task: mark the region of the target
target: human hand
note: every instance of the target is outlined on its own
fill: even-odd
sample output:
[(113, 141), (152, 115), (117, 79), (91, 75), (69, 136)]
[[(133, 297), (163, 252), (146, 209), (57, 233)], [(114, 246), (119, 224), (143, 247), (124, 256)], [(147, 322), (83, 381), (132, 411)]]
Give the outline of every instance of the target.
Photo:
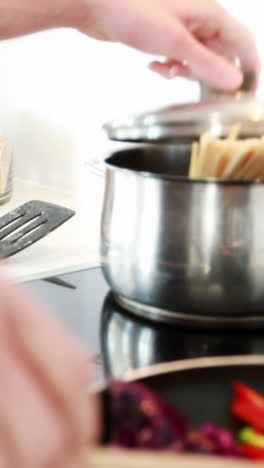
[(214, 0), (83, 0), (87, 6), (88, 14), (83, 16), (79, 29), (91, 36), (99, 39), (120, 42), (149, 53), (166, 57), (166, 62), (156, 61), (151, 63), (150, 68), (168, 78), (180, 76), (199, 79), (216, 88), (230, 90), (239, 88), (242, 83), (242, 74), (234, 64), (235, 58), (239, 56), (242, 68), (255, 70), (256, 78), (255, 88), (257, 84), (260, 70), (260, 61), (253, 36), (247, 28), (242, 25)]
[(0, 374), (1, 378), (0, 401), (0, 468), (54, 468), (78, 466), (77, 462), (71, 463), (84, 447), (88, 446), (96, 437), (96, 424), (98, 420), (97, 403), (91, 395), (88, 397), (87, 389), (89, 373), (89, 358), (80, 344), (42, 308), (33, 302), (21, 288), (0, 279)]

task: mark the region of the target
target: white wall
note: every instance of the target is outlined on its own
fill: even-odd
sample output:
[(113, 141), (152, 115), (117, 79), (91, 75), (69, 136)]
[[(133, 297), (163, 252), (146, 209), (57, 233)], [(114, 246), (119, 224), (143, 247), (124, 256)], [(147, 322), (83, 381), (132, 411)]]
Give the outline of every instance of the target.
[[(32, 36), (0, 43), (0, 130), (14, 143), (17, 175), (38, 181), (71, 186), (79, 183), (79, 175), (85, 160), (101, 157), (107, 143), (101, 131), (103, 122), (116, 115), (145, 109), (153, 106), (194, 99), (197, 94), (197, 86), (183, 80), (166, 81), (146, 69), (150, 57), (117, 44), (99, 43), (71, 30), (62, 30), (39, 33)], [(261, 50), (264, 39), (263, 23), (260, 8), (261, 0), (223, 0), (223, 4), (254, 30)], [(263, 80), (260, 89), (263, 90)]]

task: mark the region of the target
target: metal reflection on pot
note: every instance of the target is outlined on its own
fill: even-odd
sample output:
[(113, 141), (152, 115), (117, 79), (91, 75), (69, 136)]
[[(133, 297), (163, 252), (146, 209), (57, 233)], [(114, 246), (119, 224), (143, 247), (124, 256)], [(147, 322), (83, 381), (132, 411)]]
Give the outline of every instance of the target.
[(264, 201), (264, 184), (210, 180), (193, 181), (186, 177), (190, 156), (190, 147), (185, 145), (143, 145), (114, 153), (107, 161), (107, 179), (102, 224), (101, 254), (104, 274), (118, 301), (129, 310), (154, 320), (204, 322), (220, 325), (235, 326), (264, 325), (264, 299), (263, 266), (257, 261), (252, 266), (252, 259), (264, 254), (263, 222), (260, 215)]

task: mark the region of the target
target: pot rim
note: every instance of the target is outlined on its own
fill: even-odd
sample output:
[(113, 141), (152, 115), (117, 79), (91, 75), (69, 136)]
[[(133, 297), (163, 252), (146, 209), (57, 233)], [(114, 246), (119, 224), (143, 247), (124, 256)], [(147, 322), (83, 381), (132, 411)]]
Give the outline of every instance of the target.
[(246, 354), (244, 355), (214, 356), (208, 357), (192, 358), (159, 363), (140, 368), (128, 370), (124, 376), (124, 380), (129, 381), (135, 381), (165, 374), (171, 374), (176, 372), (180, 372), (188, 370), (211, 368), (229, 367), (254, 365), (263, 366), (264, 364), (264, 355), (258, 354)]
[(211, 184), (219, 186), (236, 186), (240, 187), (251, 186), (260, 186), (264, 185), (264, 179), (246, 180), (233, 180), (213, 178), (191, 179), (185, 176), (180, 176), (174, 175), (167, 173), (153, 173), (155, 172), (136, 170), (118, 166), (110, 161), (117, 152), (108, 157), (104, 160), (104, 164), (108, 172), (116, 171), (131, 175), (132, 174), (144, 178), (157, 179), (167, 181), (172, 181), (180, 183), (195, 184)]

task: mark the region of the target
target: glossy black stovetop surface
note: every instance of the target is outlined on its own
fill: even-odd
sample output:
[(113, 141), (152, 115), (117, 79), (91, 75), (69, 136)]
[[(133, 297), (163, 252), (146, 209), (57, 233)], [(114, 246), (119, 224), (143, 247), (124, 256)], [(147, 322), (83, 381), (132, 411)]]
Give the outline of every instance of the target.
[(254, 354), (264, 354), (264, 330), (216, 330), (204, 328), (193, 328), (174, 325), (167, 326), (141, 320), (125, 312), (116, 304), (99, 268), (95, 268), (60, 276), (59, 279), (65, 281), (70, 287), (55, 284), (51, 282), (40, 280), (27, 283), (28, 288), (51, 308), (58, 317), (74, 330), (94, 356), (95, 364), (102, 367), (106, 374), (116, 377), (121, 377), (127, 371), (135, 368), (147, 366), (157, 363), (181, 359), (215, 356)]

